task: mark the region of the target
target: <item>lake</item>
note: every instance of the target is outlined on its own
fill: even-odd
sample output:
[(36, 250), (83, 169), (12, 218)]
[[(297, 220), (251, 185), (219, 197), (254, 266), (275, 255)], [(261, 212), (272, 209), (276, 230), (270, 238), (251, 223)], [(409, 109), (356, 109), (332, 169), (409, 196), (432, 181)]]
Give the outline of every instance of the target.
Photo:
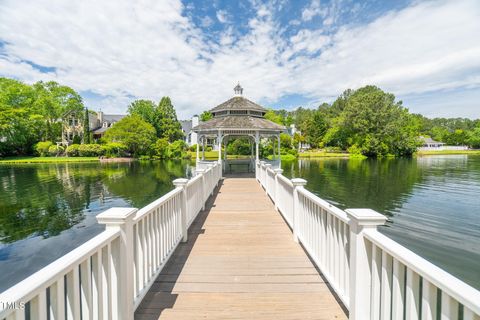
[(0, 165), (0, 293), (101, 232), (105, 227), (96, 223), (96, 215), (111, 207), (134, 207), (141, 208), (174, 188), (171, 180), (188, 175), (191, 168), (190, 162), (181, 161), (108, 163), (74, 163), (38, 164)]
[[(344, 159), (301, 160), (283, 163), (284, 174), (289, 177), (301, 177), (308, 180), (307, 188), (321, 197), (342, 208), (363, 207), (371, 208), (387, 215), (390, 221), (380, 231), (470, 284), (480, 289), (480, 156), (456, 156), (434, 156), (409, 159), (362, 160)], [(28, 276), (102, 231), (104, 227), (96, 224), (95, 216), (106, 209), (116, 206), (127, 206), (142, 207), (173, 189), (172, 180), (189, 174), (192, 164), (187, 161), (158, 161), (154, 162), (114, 163), (105, 164), (87, 163), (0, 165), (0, 292)]]
[(283, 163), (284, 175), (288, 177), (299, 177), (308, 180), (306, 188), (333, 204), (343, 209), (350, 208), (370, 208), (387, 215), (389, 220), (385, 226), (380, 227), (380, 231), (440, 267), (480, 290), (480, 156), (460, 155), (431, 156), (408, 159), (375, 159), (359, 160), (351, 159), (299, 160), (295, 162)]

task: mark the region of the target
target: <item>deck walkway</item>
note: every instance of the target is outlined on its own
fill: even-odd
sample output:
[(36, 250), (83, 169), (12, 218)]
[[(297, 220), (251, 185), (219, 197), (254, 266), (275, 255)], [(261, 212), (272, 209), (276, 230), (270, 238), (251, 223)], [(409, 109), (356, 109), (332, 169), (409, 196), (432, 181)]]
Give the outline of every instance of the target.
[(208, 201), (206, 210), (201, 212), (189, 230), (189, 241), (180, 245), (136, 311), (135, 320), (164, 319), (348, 319), (343, 310), (299, 244), (293, 242), (291, 232), (279, 213), (275, 211), (274, 206), (257, 181), (253, 178), (226, 178), (215, 196)]

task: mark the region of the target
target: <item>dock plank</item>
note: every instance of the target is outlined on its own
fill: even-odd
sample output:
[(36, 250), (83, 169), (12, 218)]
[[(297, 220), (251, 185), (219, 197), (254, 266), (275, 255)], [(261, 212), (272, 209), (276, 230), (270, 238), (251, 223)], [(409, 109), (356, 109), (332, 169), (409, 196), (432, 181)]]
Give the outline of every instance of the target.
[(339, 303), (334, 297), (329, 288), (300, 245), (294, 242), (290, 230), (261, 187), (253, 178), (227, 178), (209, 202), (205, 211), (201, 213), (189, 230), (189, 241), (180, 245), (153, 285), (136, 311), (135, 320), (176, 319), (348, 319)]

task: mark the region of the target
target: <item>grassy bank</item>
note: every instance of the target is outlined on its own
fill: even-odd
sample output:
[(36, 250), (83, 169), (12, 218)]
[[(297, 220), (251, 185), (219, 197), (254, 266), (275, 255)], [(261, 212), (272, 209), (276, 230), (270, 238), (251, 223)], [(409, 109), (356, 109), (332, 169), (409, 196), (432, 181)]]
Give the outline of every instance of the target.
[(430, 150), (426, 151), (419, 151), (415, 154), (418, 156), (433, 155), (452, 155), (459, 154), (476, 155), (480, 155), (480, 150)]
[(333, 157), (339, 158), (337, 157), (344, 158), (349, 158), (351, 155), (348, 153), (335, 152), (317, 151), (308, 151), (300, 153), (298, 155), (299, 158), (335, 158)]
[(8, 158), (0, 159), (0, 164), (23, 163), (55, 163), (76, 162), (92, 162), (99, 161), (99, 157), (12, 157)]

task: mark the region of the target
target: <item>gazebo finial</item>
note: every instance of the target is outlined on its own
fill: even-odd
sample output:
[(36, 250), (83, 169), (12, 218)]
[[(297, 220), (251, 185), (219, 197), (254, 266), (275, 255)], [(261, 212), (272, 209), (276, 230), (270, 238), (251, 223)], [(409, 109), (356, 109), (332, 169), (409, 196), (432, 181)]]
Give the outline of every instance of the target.
[(236, 96), (242, 96), (243, 94), (243, 89), (240, 84), (239, 81), (238, 83), (235, 87), (234, 89), (235, 95)]

